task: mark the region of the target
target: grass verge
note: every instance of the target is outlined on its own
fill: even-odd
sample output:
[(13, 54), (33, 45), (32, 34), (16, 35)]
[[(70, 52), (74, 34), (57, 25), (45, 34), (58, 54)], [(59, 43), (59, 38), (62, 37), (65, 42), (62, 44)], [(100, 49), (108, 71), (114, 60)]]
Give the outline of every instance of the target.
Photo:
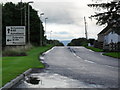
[(2, 57), (0, 55), (0, 87), (2, 87)]
[(39, 61), (39, 55), (44, 52), (51, 48), (53, 46), (51, 45), (46, 45), (48, 46), (39, 47), (35, 47), (25, 53), (27, 53), (27, 56), (23, 56), (7, 57), (3, 57), (2, 60), (2, 77), (3, 75), (2, 80), (2, 86), (6, 84), (8, 82), (15, 78), (19, 75), (23, 73), (25, 71), (30, 68), (44, 68), (44, 65), (40, 62)]
[(103, 53), (103, 55), (110, 56), (110, 57), (119, 58), (120, 60), (120, 52), (111, 52), (107, 53)]
[(88, 49), (91, 49), (92, 51), (99, 52), (103, 52), (103, 50), (101, 49), (88, 46), (84, 46)]

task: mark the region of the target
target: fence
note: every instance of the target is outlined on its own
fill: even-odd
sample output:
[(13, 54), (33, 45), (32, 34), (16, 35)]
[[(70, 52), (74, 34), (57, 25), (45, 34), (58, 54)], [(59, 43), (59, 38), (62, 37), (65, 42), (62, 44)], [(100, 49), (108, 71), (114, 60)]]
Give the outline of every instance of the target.
[(120, 51), (120, 42), (118, 43), (110, 43), (109, 46), (109, 51)]
[(94, 42), (94, 46), (95, 48), (104, 49), (106, 51), (119, 51), (120, 53), (120, 42), (116, 43), (105, 44), (102, 42), (96, 42), (98, 41)]

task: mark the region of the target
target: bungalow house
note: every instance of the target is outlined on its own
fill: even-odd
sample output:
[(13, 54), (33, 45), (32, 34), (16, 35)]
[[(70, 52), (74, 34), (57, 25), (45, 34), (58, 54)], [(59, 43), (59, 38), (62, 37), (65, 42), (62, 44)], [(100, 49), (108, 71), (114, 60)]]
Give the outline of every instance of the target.
[(101, 31), (98, 35), (98, 42), (101, 43), (102, 43), (102, 48), (105, 50), (113, 51), (117, 51), (119, 49), (120, 43), (119, 45), (120, 41), (120, 35), (115, 32), (112, 27), (116, 27), (112, 25), (109, 25)]

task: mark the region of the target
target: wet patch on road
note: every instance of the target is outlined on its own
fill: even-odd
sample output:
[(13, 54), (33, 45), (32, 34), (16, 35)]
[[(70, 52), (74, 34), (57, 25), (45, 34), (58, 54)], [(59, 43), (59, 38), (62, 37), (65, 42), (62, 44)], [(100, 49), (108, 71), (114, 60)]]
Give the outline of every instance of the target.
[(26, 77), (25, 80), (23, 80), (19, 83), (20, 84), (15, 87), (18, 88), (94, 88), (103, 87), (99, 85), (95, 85), (91, 84), (87, 85), (86, 83), (82, 82), (79, 81), (79, 80), (68, 78), (70, 77), (63, 76), (59, 74), (55, 73), (52, 73), (48, 71), (45, 71), (41, 73), (33, 73)]
[(27, 78), (26, 77), (26, 82), (32, 84), (36, 85), (37, 83), (38, 85), (40, 80), (36, 77), (33, 77), (31, 76)]

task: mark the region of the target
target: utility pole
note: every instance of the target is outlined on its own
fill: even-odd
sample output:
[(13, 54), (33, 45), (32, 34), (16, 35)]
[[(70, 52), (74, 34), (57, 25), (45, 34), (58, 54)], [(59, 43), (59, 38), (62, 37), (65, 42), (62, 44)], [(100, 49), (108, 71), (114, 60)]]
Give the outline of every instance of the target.
[(29, 2), (28, 5), (28, 44), (30, 44), (30, 12), (29, 7), (30, 9)]
[(48, 18), (46, 16), (45, 21), (45, 34), (46, 32), (46, 21)]
[(28, 44), (30, 44), (30, 8), (29, 4), (32, 3), (33, 3), (33, 1), (29, 1), (31, 2), (28, 2)]
[(21, 1), (21, 27), (22, 25), (22, 0)]
[(41, 13), (40, 16), (40, 22), (41, 20), (40, 27), (40, 39), (41, 37), (40, 42), (40, 46), (42, 46), (42, 41), (43, 43), (42, 38), (43, 35), (42, 34), (42, 29), (41, 25), (42, 21), (41, 18), (44, 14), (45, 13)]
[(25, 28), (26, 26), (26, 5), (24, 10), (25, 14), (24, 12), (25, 15)]
[(52, 29), (50, 32), (50, 41), (51, 39)]
[(45, 45), (47, 44), (46, 37), (47, 39), (46, 32), (46, 21), (48, 18), (46, 16), (45, 21)]
[(87, 25), (86, 18), (84, 17), (85, 29), (85, 34), (87, 40), (88, 38), (87, 27)]

